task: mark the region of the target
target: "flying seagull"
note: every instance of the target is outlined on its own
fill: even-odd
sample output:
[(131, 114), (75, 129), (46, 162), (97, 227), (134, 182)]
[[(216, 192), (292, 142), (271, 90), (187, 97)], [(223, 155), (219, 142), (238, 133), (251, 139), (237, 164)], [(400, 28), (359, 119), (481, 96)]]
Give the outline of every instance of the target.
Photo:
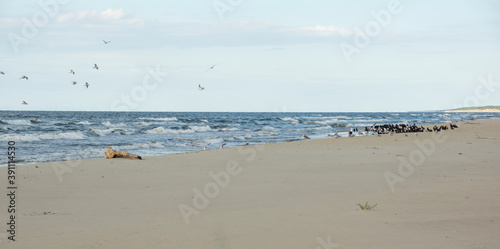
[(28, 80), (28, 77), (23, 75), (20, 79), (24, 79)]
[(73, 85), (76, 85), (78, 83), (75, 81), (71, 81)]
[(103, 40), (104, 43), (107, 44), (111, 42), (112, 41), (107, 41)]
[(207, 69), (206, 71), (213, 69), (214, 69), (214, 67), (218, 64), (214, 64), (214, 65)]
[(71, 69), (69, 73), (74, 75), (76, 73), (72, 70)]
[(22, 105), (28, 105), (28, 104), (25, 100), (24, 102), (23, 100)]
[(89, 85), (87, 81), (84, 86), (87, 88), (89, 87)]
[(198, 90), (203, 91), (204, 90), (204, 86), (203, 88), (199, 83), (199, 87)]
[(208, 144), (204, 146), (204, 150), (207, 150), (207, 147), (212, 143), (208, 143)]
[(220, 148), (223, 149), (221, 148), (225, 148), (223, 147), (227, 144), (226, 143), (222, 143), (224, 144), (221, 144)]
[(0, 74), (4, 75), (5, 73), (2, 71), (0, 71)]
[(97, 70), (100, 68), (96, 65), (98, 64), (94, 64), (94, 67), (93, 68)]

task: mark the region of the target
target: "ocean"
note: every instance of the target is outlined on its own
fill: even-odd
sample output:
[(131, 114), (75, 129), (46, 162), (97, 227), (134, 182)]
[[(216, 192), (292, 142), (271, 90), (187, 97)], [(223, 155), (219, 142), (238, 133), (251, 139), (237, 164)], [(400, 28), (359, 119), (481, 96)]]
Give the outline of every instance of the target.
[[(103, 158), (107, 146), (111, 146), (115, 149), (143, 156), (151, 156), (202, 150), (206, 145), (208, 149), (219, 148), (223, 143), (227, 147), (281, 142), (302, 140), (301, 135), (305, 134), (312, 139), (326, 137), (336, 131), (342, 136), (347, 136), (347, 131), (351, 128), (362, 128), (376, 124), (398, 123), (413, 124), (433, 124), (482, 119), (500, 118), (500, 113), (464, 113), (418, 112), (324, 113), (237, 113), (215, 112), (68, 112), (46, 111), (0, 111), (0, 151), (3, 147), (7, 153), (8, 141), (14, 141), (16, 145), (16, 155), (17, 165), (91, 158)], [(0, 166), (6, 166), (8, 160), (6, 155), (0, 162)]]

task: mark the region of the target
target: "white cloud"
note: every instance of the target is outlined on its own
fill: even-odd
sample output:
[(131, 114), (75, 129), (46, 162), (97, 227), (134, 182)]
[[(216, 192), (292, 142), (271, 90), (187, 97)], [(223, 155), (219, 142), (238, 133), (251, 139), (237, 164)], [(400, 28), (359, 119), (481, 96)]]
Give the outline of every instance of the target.
[(65, 22), (75, 20), (96, 20), (100, 21), (115, 20), (120, 20), (130, 16), (130, 15), (120, 8), (114, 10), (109, 8), (101, 12), (94, 10), (82, 10), (74, 12), (63, 14), (58, 17), (58, 22)]
[(353, 32), (345, 28), (341, 28), (334, 26), (329, 26), (318, 25), (314, 26), (305, 26), (292, 28), (293, 30), (306, 34), (318, 36), (335, 36), (339, 35), (344, 37), (349, 36), (353, 34)]

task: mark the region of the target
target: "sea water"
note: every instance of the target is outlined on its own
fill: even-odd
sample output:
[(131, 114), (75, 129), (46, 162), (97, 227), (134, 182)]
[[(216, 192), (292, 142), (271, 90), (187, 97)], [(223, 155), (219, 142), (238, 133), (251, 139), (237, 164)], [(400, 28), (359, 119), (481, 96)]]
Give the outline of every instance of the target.
[[(500, 113), (466, 113), (418, 112), (322, 113), (236, 113), (214, 112), (87, 112), (23, 111), (0, 111), (0, 151), (4, 147), (6, 151), (8, 141), (15, 141), (17, 165), (91, 158), (102, 158), (108, 145), (114, 149), (144, 156), (150, 156), (202, 150), (205, 146), (209, 149), (219, 148), (223, 143), (227, 147), (272, 143), (301, 140), (301, 135), (305, 134), (311, 138), (323, 138), (336, 131), (343, 136), (347, 135), (346, 131), (352, 128), (362, 128), (376, 124), (400, 123), (409, 124), (433, 124), (482, 119), (500, 118)], [(7, 166), (7, 157), (0, 159), (0, 166)]]

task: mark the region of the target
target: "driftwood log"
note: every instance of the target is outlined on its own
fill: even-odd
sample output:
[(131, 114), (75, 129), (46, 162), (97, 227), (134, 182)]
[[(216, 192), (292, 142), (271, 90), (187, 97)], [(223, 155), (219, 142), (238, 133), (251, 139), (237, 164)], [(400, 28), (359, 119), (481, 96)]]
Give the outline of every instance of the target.
[(106, 159), (117, 158), (122, 158), (137, 159), (141, 160), (143, 158), (140, 156), (136, 155), (125, 152), (117, 151), (108, 146), (107, 149), (108, 150), (104, 152), (105, 156)]

